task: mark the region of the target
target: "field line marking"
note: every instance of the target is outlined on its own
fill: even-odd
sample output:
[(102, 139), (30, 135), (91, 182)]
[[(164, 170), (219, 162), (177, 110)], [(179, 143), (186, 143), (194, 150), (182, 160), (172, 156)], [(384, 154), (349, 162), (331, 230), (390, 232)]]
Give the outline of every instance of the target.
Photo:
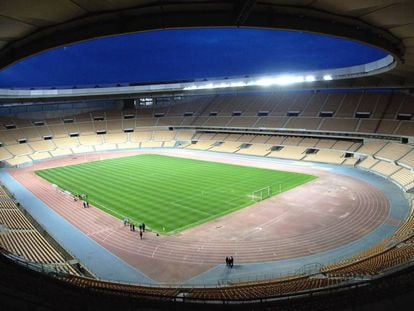
[[(90, 200), (91, 203), (96, 203), (98, 205), (104, 209), (104, 210), (108, 210), (122, 217), (122, 219), (128, 218), (128, 217), (118, 212), (106, 207), (105, 205), (101, 204), (98, 202), (94, 200)], [(92, 204), (94, 205), (96, 204)]]
[(178, 206), (192, 211), (196, 211), (206, 215), (209, 216), (214, 216), (214, 214), (212, 214), (196, 209), (186, 206), (176, 202), (172, 202), (172, 204)]

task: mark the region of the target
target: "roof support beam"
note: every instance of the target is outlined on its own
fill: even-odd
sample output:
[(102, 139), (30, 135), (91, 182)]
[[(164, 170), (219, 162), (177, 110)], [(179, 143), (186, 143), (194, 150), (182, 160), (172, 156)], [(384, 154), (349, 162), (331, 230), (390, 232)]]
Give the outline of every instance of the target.
[(236, 15), (235, 21), (235, 25), (239, 26), (243, 25), (250, 15), (256, 3), (256, 0), (244, 0), (242, 1), (235, 1), (235, 17)]

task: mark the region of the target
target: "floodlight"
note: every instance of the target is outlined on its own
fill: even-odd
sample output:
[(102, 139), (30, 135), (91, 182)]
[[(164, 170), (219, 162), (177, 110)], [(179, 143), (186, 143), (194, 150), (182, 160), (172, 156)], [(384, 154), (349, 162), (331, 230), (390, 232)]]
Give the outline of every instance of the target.
[(305, 81), (308, 82), (312, 82), (316, 80), (315, 76), (311, 75), (307, 75), (305, 78)]
[(286, 85), (303, 82), (304, 81), (304, 77), (302, 76), (280, 76), (275, 79), (275, 84), (280, 85)]
[(258, 80), (254, 82), (255, 85), (264, 86), (269, 86), (275, 83), (274, 80), (275, 79), (268, 78), (265, 78)]

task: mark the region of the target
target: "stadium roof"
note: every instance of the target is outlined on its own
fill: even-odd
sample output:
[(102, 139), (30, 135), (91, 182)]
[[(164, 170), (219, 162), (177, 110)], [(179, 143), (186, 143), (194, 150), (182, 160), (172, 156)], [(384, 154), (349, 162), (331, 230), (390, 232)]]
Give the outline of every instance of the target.
[(5, 67), (27, 57), (55, 47), (99, 37), (158, 29), (201, 27), (253, 27), (302, 30), (349, 38), (382, 48), (392, 54), (399, 62), (396, 68), (389, 72), (375, 76), (335, 81), (330, 81), (330, 87), (401, 87), (410, 88), (414, 86), (414, 1), (406, 0), (401, 1), (391, 0), (350, 0), (344, 1), (314, 0), (214, 1), (204, 0), (180, 1), (158, 0), (154, 1), (148, 0), (137, 1), (131, 0), (112, 1), (108, 0), (47, 0), (35, 1), (16, 0), (0, 2), (0, 67)]

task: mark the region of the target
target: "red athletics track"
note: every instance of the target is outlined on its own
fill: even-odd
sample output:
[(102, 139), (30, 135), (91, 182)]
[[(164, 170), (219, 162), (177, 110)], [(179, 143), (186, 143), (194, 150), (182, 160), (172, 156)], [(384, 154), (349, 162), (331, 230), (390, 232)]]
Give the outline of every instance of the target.
[(384, 222), (396, 222), (392, 219), (388, 219), (389, 209), (389, 202), (383, 193), (370, 185), (356, 179), (320, 170), (277, 162), (266, 162), (254, 157), (242, 157), (195, 152), (190, 151), (185, 153), (163, 152), (162, 154), (244, 165), (301, 172), (316, 175), (320, 178), (309, 183), (257, 204), (188, 230), (173, 236), (157, 236), (153, 233), (145, 233), (143, 241), (139, 240), (138, 233), (129, 231), (129, 227), (124, 227), (122, 221), (96, 208), (83, 209), (81, 204), (62, 192), (53, 188), (48, 182), (36, 176), (34, 170), (139, 154), (144, 152), (111, 153), (80, 155), (38, 163), (32, 166), (9, 171), (11, 175), (50, 207), (94, 240), (156, 281), (163, 283), (181, 283), (219, 264), (223, 264), (226, 256), (233, 255), (238, 264), (270, 261), (305, 256), (333, 249), (351, 242), (367, 234)]

